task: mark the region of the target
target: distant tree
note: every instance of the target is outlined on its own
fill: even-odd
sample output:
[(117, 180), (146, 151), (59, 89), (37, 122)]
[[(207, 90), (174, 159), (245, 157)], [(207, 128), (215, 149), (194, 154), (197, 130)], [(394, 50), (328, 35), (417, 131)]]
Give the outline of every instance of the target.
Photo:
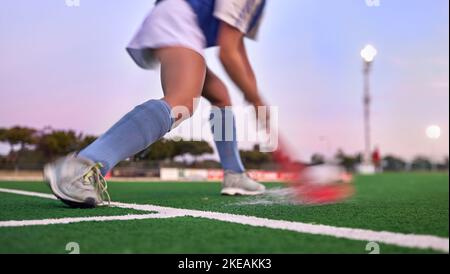
[(337, 153), (335, 157), (339, 165), (343, 166), (343, 167), (349, 171), (355, 171), (357, 166), (358, 165), (362, 163), (363, 159), (363, 158), (362, 154), (352, 155), (347, 155), (344, 151), (340, 149)]
[(81, 150), (87, 147), (94, 142), (97, 138), (96, 136), (88, 135), (84, 136), (79, 136), (78, 145), (78, 146), (77, 150)]
[(386, 171), (402, 171), (406, 170), (407, 164), (404, 160), (398, 157), (390, 155), (384, 157), (382, 163), (383, 161), (383, 169)]
[(323, 155), (319, 154), (315, 153), (317, 154), (312, 155), (311, 160), (311, 164), (314, 165), (320, 165), (325, 163), (325, 157)]
[(424, 156), (418, 156), (412, 161), (411, 165), (411, 169), (417, 171), (429, 171), (433, 169), (433, 165), (431, 160), (428, 158)]
[(62, 156), (67, 154), (78, 150), (80, 146), (80, 140), (82, 136), (71, 130), (67, 131), (59, 130), (55, 130), (51, 132), (40, 136), (39, 141), (37, 144), (37, 148), (44, 153), (47, 158), (51, 159), (57, 156)]
[(14, 152), (14, 146), (19, 145), (20, 145), (20, 149), (18, 149), (22, 151), (24, 150), (26, 145), (32, 145), (36, 143), (36, 130), (31, 128), (16, 126), (11, 128), (2, 130), (1, 139), (2, 141), (7, 143), (10, 145), (11, 151), (13, 154)]
[(4, 142), (6, 141), (5, 137), (6, 137), (5, 133), (6, 135), (7, 129), (5, 128), (0, 128), (0, 142)]
[(214, 151), (208, 142), (202, 141), (188, 141), (182, 140), (178, 141), (167, 139), (163, 139), (154, 143), (150, 147), (139, 153), (134, 157), (135, 160), (140, 161), (142, 160), (157, 161), (173, 160), (176, 156), (185, 156), (189, 155), (194, 157), (197, 162), (197, 158), (203, 155), (208, 154), (212, 154)]
[[(0, 143), (6, 143), (6, 133), (7, 129), (5, 128), (0, 128)], [(1, 161), (2, 165), (4, 164), (4, 161)]]
[(221, 167), (221, 163), (218, 162), (213, 160), (204, 160), (206, 161), (197, 162), (192, 166), (195, 168), (212, 169), (220, 169)]
[[(36, 142), (36, 135), (35, 137), (36, 130), (30, 128), (24, 127), (17, 126), (7, 129), (2, 129), (0, 133), (0, 141), (3, 142), (8, 143), (10, 147), (10, 151), (7, 158), (9, 162), (13, 164), (15, 170), (19, 170), (18, 160), (20, 152), (24, 152), (27, 145), (34, 145)], [(18, 151), (14, 149), (18, 144), (20, 147)]]
[(192, 156), (197, 160), (198, 157), (206, 154), (211, 154), (215, 151), (213, 149), (208, 142), (204, 141), (188, 141), (183, 140), (175, 142), (175, 150), (174, 154), (177, 156), (190, 155)]
[(243, 163), (245, 167), (255, 169), (261, 169), (264, 165), (268, 165), (273, 163), (273, 159), (272, 154), (268, 153), (264, 153), (260, 151), (260, 147), (258, 145), (254, 145), (253, 150), (246, 151), (244, 150), (240, 151), (240, 155)]
[(151, 146), (135, 156), (135, 160), (161, 161), (166, 160), (173, 159), (175, 155), (175, 145), (174, 141), (165, 139), (161, 139), (153, 144)]
[(201, 156), (206, 154), (210, 154), (214, 153), (214, 151), (210, 144), (208, 142), (204, 141), (194, 141), (189, 143), (193, 146), (193, 151), (190, 152), (190, 155), (191, 154), (195, 157)]

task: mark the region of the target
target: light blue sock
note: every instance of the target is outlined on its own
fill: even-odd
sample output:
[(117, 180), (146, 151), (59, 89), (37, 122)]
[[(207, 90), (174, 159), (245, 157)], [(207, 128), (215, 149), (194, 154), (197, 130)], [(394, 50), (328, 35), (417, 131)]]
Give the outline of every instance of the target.
[(219, 154), (222, 166), (225, 171), (232, 171), (238, 173), (244, 173), (245, 169), (241, 160), (238, 148), (237, 140), (236, 127), (235, 119), (232, 110), (229, 108), (220, 109), (218, 108), (213, 108), (210, 119), (212, 126), (212, 131), (217, 149)]
[(103, 165), (102, 172), (104, 175), (121, 161), (126, 159), (145, 149), (168, 133), (171, 129), (173, 123), (170, 106), (164, 100), (151, 100), (137, 107), (125, 116), (108, 131), (93, 143), (78, 154), (81, 158), (86, 158)]

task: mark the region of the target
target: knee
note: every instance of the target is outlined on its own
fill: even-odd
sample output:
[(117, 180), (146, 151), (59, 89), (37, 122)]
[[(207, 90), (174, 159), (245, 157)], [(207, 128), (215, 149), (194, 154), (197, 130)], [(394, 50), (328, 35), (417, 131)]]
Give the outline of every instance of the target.
[(172, 116), (176, 120), (185, 120), (191, 117), (194, 113), (199, 103), (200, 98), (179, 98), (176, 100), (172, 100), (169, 98), (165, 98), (165, 99), (169, 104), (171, 106), (171, 110)]

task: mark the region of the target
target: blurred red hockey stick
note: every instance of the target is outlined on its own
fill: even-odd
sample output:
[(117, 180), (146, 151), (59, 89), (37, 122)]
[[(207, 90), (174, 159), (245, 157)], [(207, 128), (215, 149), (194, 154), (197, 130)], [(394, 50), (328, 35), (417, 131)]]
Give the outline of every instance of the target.
[(278, 171), (283, 179), (294, 192), (294, 196), (300, 203), (313, 204), (327, 204), (341, 202), (352, 197), (355, 191), (352, 182), (352, 176), (343, 169), (337, 166), (327, 165), (311, 167), (296, 161), (291, 157), (292, 151), (282, 137), (280, 137), (278, 147), (273, 153), (273, 159), (276, 163), (278, 167)]

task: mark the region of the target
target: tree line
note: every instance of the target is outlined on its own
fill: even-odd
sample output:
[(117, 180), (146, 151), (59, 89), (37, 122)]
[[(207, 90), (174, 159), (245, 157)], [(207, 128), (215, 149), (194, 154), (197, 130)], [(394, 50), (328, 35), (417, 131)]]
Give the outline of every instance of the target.
[[(47, 127), (40, 130), (28, 127), (15, 126), (10, 128), (0, 128), (0, 142), (9, 145), (10, 149), (8, 155), (0, 156), (0, 169), (41, 169), (44, 164), (57, 158), (83, 149), (96, 140), (96, 136), (83, 134), (72, 130), (60, 130)], [(212, 147), (207, 141), (194, 141), (163, 139), (158, 141), (148, 148), (132, 157), (126, 164), (141, 163), (152, 163), (153, 166), (168, 165), (185, 166), (203, 168), (220, 168), (220, 163), (213, 160), (203, 160), (202, 156), (215, 153)], [(426, 170), (448, 170), (449, 161), (448, 157), (441, 162), (437, 163), (424, 156), (419, 156), (409, 162), (399, 157), (392, 155), (386, 155), (383, 159), (383, 169), (387, 171)], [(261, 153), (256, 144), (253, 149), (240, 151), (241, 158), (245, 166), (249, 169), (275, 170), (278, 168), (271, 153)], [(362, 161), (362, 154), (351, 155), (339, 150), (334, 157), (333, 161), (353, 172)], [(314, 154), (308, 164), (320, 164), (326, 161), (322, 154)]]
[[(89, 135), (85, 135), (72, 130), (59, 130), (48, 127), (41, 130), (25, 127), (16, 126), (9, 128), (0, 128), (0, 142), (9, 145), (10, 149), (8, 155), (0, 156), (0, 168), (5, 169), (38, 169), (42, 168), (44, 164), (64, 155), (82, 150), (96, 140), (97, 136)], [(207, 141), (199, 141), (171, 140), (163, 139), (153, 144), (150, 148), (139, 153), (130, 159), (132, 161), (173, 161), (176, 157), (188, 154), (195, 158), (197, 158), (205, 154), (212, 154), (214, 151)]]
[[(413, 160), (409, 161), (397, 156), (388, 154), (382, 157), (381, 164), (382, 171), (391, 172), (416, 171), (448, 171), (449, 167), (449, 158), (447, 157), (439, 161), (435, 162), (430, 158), (426, 156), (416, 156)], [(339, 149), (334, 158), (334, 161), (345, 168), (350, 171), (355, 171), (359, 165), (363, 163), (364, 157), (362, 153), (358, 153), (353, 155), (346, 153)], [(322, 164), (325, 160), (324, 155), (319, 154), (312, 155), (311, 164)]]

